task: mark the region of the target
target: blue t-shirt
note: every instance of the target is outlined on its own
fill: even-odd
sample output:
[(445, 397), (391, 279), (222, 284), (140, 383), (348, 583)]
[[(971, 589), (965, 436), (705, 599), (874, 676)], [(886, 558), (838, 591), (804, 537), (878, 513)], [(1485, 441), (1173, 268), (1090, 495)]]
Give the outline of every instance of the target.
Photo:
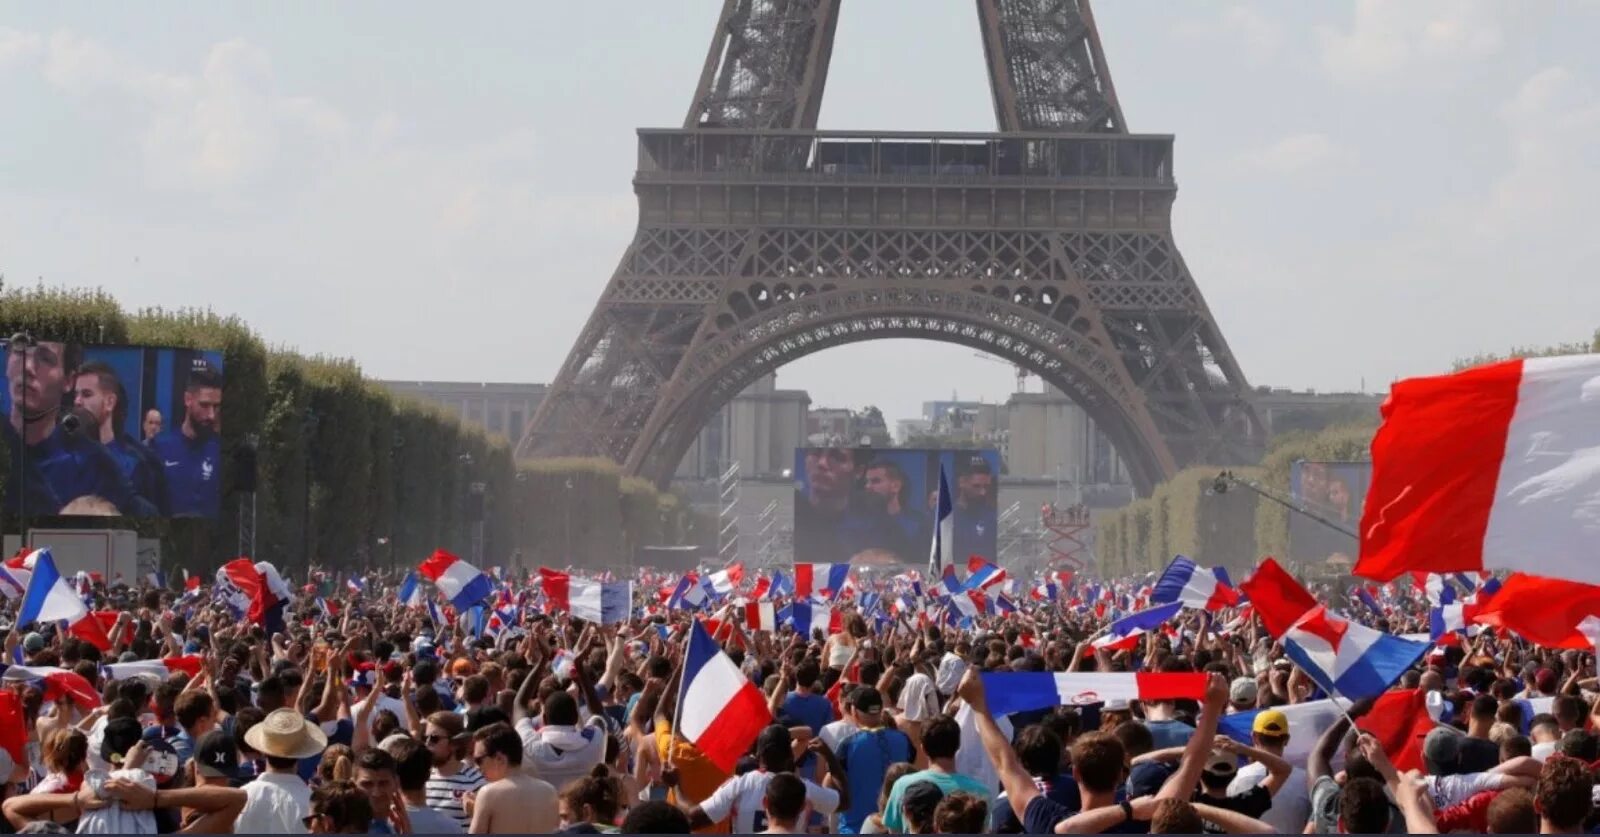
[(161, 486), (161, 472), (152, 453), (145, 447), (125, 436), (116, 438), (104, 446), (117, 462), (134, 490), (136, 497), (136, 508), (125, 511), (132, 516), (154, 517), (162, 514), (161, 506), (167, 500)]
[(998, 527), (996, 508), (986, 507), (968, 510), (958, 506), (953, 513), (954, 555), (976, 555), (993, 560)]
[[(820, 734), (821, 727), (834, 720), (832, 705), (825, 696), (818, 694), (803, 695), (797, 692), (791, 692), (786, 698), (782, 707), (782, 714), (805, 724), (814, 735)], [(816, 757), (808, 753), (797, 765), (798, 774), (808, 778), (814, 776)]]
[[(353, 735), (354, 729), (353, 722), (348, 718), (340, 718), (335, 722), (333, 731), (328, 733), (325, 727), (329, 745), (340, 744), (348, 746), (353, 742)], [(297, 766), (297, 774), (305, 781), (309, 783), (315, 776), (323, 756), (320, 754), (300, 760)], [(314, 712), (305, 713), (306, 720), (321, 727)]]
[(174, 517), (217, 517), (220, 512), (221, 481), (220, 464), (220, 437), (210, 432), (192, 440), (183, 434), (180, 427), (165, 431), (152, 439), (151, 448), (162, 461), (167, 491), (167, 512)]
[(21, 453), (22, 440), (9, 422), (0, 422), (14, 467), (24, 465), (23, 491), (6, 490), (5, 506), (8, 511), (17, 512), (17, 501), (26, 493), (29, 513), (57, 513), (63, 506), (80, 497), (93, 496), (105, 499), (127, 514), (135, 509), (134, 490), (114, 456), (99, 441), (83, 439), (70, 440), (59, 426), (45, 439), (37, 444), (26, 446), (26, 453)]
[(1177, 720), (1150, 721), (1146, 719), (1145, 726), (1150, 730), (1154, 743), (1153, 748), (1158, 750), (1168, 748), (1185, 746), (1195, 731), (1193, 725)]
[(889, 767), (897, 762), (910, 762), (914, 756), (914, 748), (907, 734), (894, 729), (880, 728), (871, 730), (858, 730), (840, 743), (837, 755), (847, 779), (851, 806), (840, 813), (838, 833), (859, 833), (866, 818), (878, 810), (877, 797)]

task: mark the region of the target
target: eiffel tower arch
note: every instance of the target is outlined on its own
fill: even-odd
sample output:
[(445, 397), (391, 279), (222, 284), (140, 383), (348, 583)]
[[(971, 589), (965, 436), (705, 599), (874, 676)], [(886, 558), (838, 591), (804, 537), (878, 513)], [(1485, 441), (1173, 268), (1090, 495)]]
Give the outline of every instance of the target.
[(518, 457), (605, 455), (628, 471), (665, 484), (697, 433), (721, 405), (766, 372), (818, 350), (865, 340), (912, 336), (971, 346), (1021, 365), (1075, 398), (1123, 456), (1141, 494), (1185, 465), (1251, 462), (1263, 435), (1243, 376), (1172, 238), (1171, 207), (1176, 195), (1171, 136), (1128, 133), (1087, 0), (976, 0), (998, 132), (817, 131), (816, 126), (841, 0), (726, 0), (683, 127), (640, 130), (636, 181), (640, 220), (633, 239), (519, 445)]

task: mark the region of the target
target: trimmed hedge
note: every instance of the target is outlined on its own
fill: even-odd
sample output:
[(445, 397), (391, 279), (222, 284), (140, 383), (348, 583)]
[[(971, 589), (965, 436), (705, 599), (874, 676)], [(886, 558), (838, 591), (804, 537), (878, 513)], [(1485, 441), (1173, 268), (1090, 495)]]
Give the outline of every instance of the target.
[[(104, 520), (72, 524), (136, 529), (142, 537), (161, 539), (165, 565), (206, 573), (237, 554), (240, 493), (235, 492), (235, 454), (249, 442), (257, 446), (255, 555), (303, 580), (308, 551), (317, 566), (338, 570), (379, 566), (412, 567), (437, 547), (469, 557), (478, 524), (471, 520), (472, 483), (483, 483), (481, 533), (485, 565), (627, 565), (641, 545), (696, 543), (715, 531), (682, 503), (641, 480), (620, 480), (616, 465), (606, 460), (546, 460), (515, 465), (507, 441), (467, 426), (443, 408), (395, 396), (364, 376), (355, 362), (272, 349), (242, 321), (203, 310), (148, 309), (129, 315), (104, 291), (6, 287), (0, 279), (0, 338), (26, 328), (38, 338), (87, 343), (137, 344), (221, 350), (227, 380), (222, 431), (225, 498), (221, 520)], [(0, 491), (10, 475), (5, 447), (0, 445)]]

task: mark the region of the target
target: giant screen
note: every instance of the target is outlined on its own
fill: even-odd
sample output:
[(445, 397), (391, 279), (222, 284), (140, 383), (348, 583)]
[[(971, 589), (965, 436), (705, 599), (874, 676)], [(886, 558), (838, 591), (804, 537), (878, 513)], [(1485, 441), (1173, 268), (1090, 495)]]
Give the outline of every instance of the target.
[(1000, 459), (997, 450), (943, 450), (817, 447), (795, 449), (794, 550), (796, 562), (838, 563), (852, 561), (925, 565), (929, 557), (941, 465), (949, 482), (954, 506), (954, 554), (959, 562), (974, 554), (993, 561), (997, 542), (997, 493)]
[(78, 344), (37, 340), (26, 346), (0, 340), (6, 362), (0, 382), (0, 412), (4, 413), (3, 434), (11, 461), (2, 504), (8, 513), (40, 516), (217, 517), (221, 506), (221, 438), (223, 370), (221, 352), (163, 347)]
[[(1292, 496), (1301, 506), (1350, 531), (1358, 530), (1366, 493), (1371, 479), (1371, 462), (1300, 461), (1292, 462), (1290, 478)], [(1354, 537), (1329, 527), (1305, 515), (1290, 513), (1289, 518), (1290, 552), (1295, 559), (1303, 561), (1323, 561), (1340, 554), (1352, 561), (1357, 557), (1357, 542)]]

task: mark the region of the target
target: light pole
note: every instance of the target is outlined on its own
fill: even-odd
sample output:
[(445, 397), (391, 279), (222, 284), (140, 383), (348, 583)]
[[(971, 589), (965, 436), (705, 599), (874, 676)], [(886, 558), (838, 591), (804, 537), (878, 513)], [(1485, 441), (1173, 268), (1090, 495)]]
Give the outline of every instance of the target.
[(30, 332), (23, 330), (13, 335), (8, 344), (8, 352), (20, 354), (21, 378), (21, 403), (13, 404), (12, 408), (22, 417), (22, 426), (19, 430), (21, 443), (18, 450), (17, 478), (12, 489), (17, 492), (18, 502), (19, 540), (23, 547), (27, 548), (26, 481), (26, 461), (29, 444), (28, 437), (28, 412), (26, 404), (29, 368), (34, 341)]
[(572, 564), (571, 514), (572, 492), (575, 485), (569, 476), (565, 481), (565, 496), (563, 505), (564, 509), (565, 523), (564, 528), (566, 545), (565, 550), (567, 563)]

